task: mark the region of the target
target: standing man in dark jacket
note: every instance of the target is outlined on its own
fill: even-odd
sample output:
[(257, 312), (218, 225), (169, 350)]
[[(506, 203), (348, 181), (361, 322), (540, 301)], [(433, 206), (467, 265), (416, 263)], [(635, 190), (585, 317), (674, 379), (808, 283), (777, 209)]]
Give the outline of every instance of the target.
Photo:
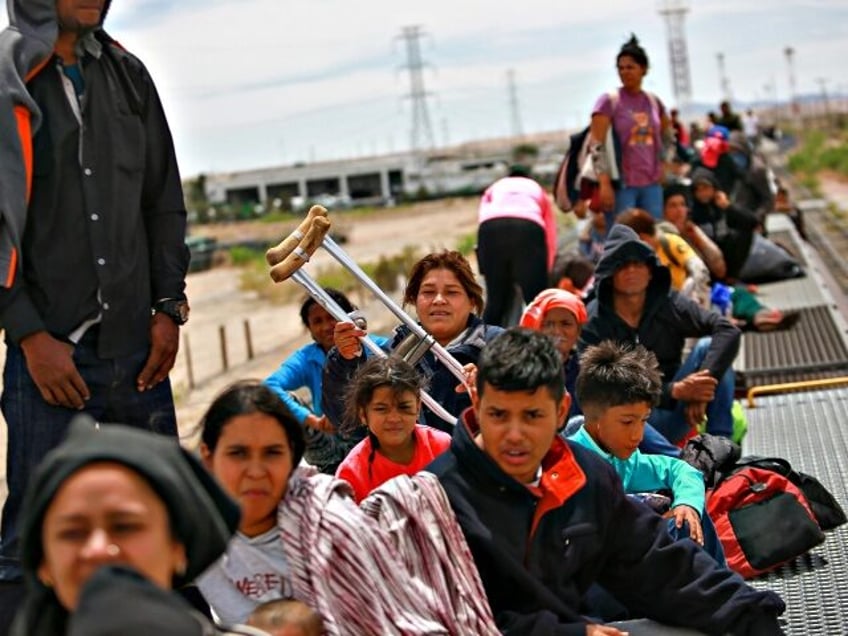
[(672, 541), (665, 520), (640, 503), (628, 499), (612, 466), (590, 451), (556, 435), (570, 402), (561, 382), (561, 360), (551, 340), (539, 332), (513, 328), (491, 340), (479, 358), (473, 405), (455, 428), (450, 449), (427, 468), (439, 477), (475, 560), (498, 626), (505, 635), (538, 636), (594, 635), (621, 636), (625, 632), (598, 624), (581, 614), (581, 599), (591, 584), (598, 582), (636, 615), (713, 634), (782, 634), (776, 618), (785, 605), (773, 592), (756, 591), (728, 569), (720, 567), (693, 542)]
[[(732, 405), (735, 385), (731, 365), (738, 351), (741, 333), (727, 318), (702, 308), (693, 301), (670, 289), (670, 272), (660, 264), (653, 250), (629, 227), (616, 224), (609, 235), (595, 273), (597, 295), (588, 307), (589, 320), (580, 337), (581, 348), (606, 340), (643, 345), (657, 356), (664, 377), (660, 406), (652, 411), (650, 423), (673, 443), (682, 439), (707, 416), (707, 432), (728, 437), (732, 435)], [(687, 358), (681, 363), (686, 338), (701, 338)]]
[(9, 4), (10, 27), (0, 34), (1, 116), (5, 122), (12, 111), (16, 125), (2, 128), (4, 153), (0, 157), (2, 215), (15, 220), (18, 233), (5, 224), (0, 230), (0, 265), (11, 264), (1, 275), (0, 318), (6, 333), (7, 351), (1, 408), (8, 426), (7, 476), (9, 492), (3, 511), (0, 547), (0, 582), (19, 579), (17, 524), (22, 493), (35, 464), (62, 439), (75, 412), (86, 411), (99, 420), (118, 421), (176, 437), (176, 418), (168, 374), (176, 358), (180, 328), (189, 314), (184, 291), (189, 254), (185, 245), (186, 215), (173, 144), (163, 109), (152, 81), (142, 63), (116, 43), (101, 27), (110, 0), (12, 0)]

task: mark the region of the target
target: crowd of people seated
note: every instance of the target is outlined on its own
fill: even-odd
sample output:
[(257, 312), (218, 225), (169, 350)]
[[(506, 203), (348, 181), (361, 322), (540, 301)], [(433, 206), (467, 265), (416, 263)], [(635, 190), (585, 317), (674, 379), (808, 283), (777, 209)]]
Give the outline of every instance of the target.
[[(486, 314), (486, 296), (468, 259), (455, 250), (428, 253), (411, 267), (402, 297), (422, 329), (460, 364), (463, 377), (430, 350), (407, 360), (409, 325), (403, 324), (389, 338), (371, 334), (360, 321), (335, 319), (311, 297), (302, 302), (299, 317), (314, 341), (293, 353), (265, 381), (243, 380), (221, 391), (198, 424), (200, 442), (196, 452), (181, 448), (176, 438), (80, 417), (30, 478), (20, 518), (21, 562), (28, 592), (13, 627), (13, 635), (100, 634), (395, 634), (626, 635), (608, 622), (648, 619), (709, 634), (779, 635), (784, 602), (773, 592), (756, 590), (728, 568), (706, 508), (703, 474), (680, 458), (680, 446), (697, 431), (733, 438), (734, 362), (743, 328), (763, 331), (792, 327), (797, 317), (764, 307), (746, 284), (802, 274), (796, 263), (775, 260), (773, 270), (755, 260), (771, 243), (764, 235), (765, 215), (776, 209), (765, 166), (756, 151), (757, 132), (726, 105), (696, 146), (676, 113), (641, 88), (649, 57), (633, 36), (615, 57), (622, 87), (597, 99), (591, 123), (591, 160), (601, 183), (580, 255), (535, 254), (551, 276), (548, 290), (528, 286), (519, 326), (503, 328), (500, 296), (496, 313)], [(537, 225), (516, 214), (542, 249), (555, 244)], [(658, 511), (644, 502), (653, 491), (669, 491), (667, 509)], [(515, 227), (503, 210), (490, 210), (489, 225)], [(664, 148), (674, 150), (675, 175), (666, 179)], [(342, 292), (326, 290), (346, 312), (355, 309)], [(605, 144), (620, 146), (622, 168), (611, 178), (615, 157)], [(386, 355), (366, 354), (363, 338), (372, 338)], [(727, 287), (728, 307), (717, 305), (716, 285)], [(423, 391), (438, 404), (451, 421), (422, 402)], [(487, 193), (486, 205), (515, 197), (513, 189), (501, 198)], [(495, 276), (494, 251), (487, 254), (489, 281)], [(310, 400), (295, 395), (307, 388)]]

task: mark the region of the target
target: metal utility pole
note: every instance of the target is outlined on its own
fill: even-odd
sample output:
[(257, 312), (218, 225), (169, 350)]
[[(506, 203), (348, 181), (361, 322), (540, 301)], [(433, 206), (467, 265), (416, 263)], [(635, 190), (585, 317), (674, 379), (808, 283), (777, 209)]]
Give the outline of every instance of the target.
[(403, 27), (401, 37), (405, 43), (407, 61), (403, 68), (408, 71), (410, 79), (410, 91), (406, 96), (412, 101), (411, 150), (417, 154), (426, 149), (432, 149), (435, 145), (434, 137), (427, 106), (427, 97), (431, 94), (425, 89), (423, 73), (424, 63), (422, 59), (420, 48), (420, 40), (424, 34), (419, 26)]
[(659, 13), (664, 18), (666, 25), (671, 72), (673, 89), (678, 108), (685, 112), (691, 102), (692, 95), (690, 70), (688, 56), (688, 46), (685, 31), (685, 15), (689, 11), (688, 2), (684, 0), (660, 0)]
[(716, 54), (718, 66), (721, 92), (724, 100), (729, 102), (732, 101), (732, 96), (729, 78), (727, 77), (725, 63), (725, 57), (723, 53), (720, 52)]
[(786, 59), (787, 65), (789, 88), (789, 98), (792, 116), (796, 118), (800, 115), (800, 108), (797, 101), (796, 80), (794, 65), (794, 47), (788, 46), (784, 48), (784, 55)]
[(825, 122), (828, 126), (830, 124), (831, 114), (827, 86), (828, 78), (815, 78), (816, 83), (819, 84), (822, 99)]
[(511, 132), (513, 137), (523, 137), (523, 130), (521, 121), (519, 105), (515, 80), (515, 73), (513, 69), (507, 70), (507, 80), (511, 121)]

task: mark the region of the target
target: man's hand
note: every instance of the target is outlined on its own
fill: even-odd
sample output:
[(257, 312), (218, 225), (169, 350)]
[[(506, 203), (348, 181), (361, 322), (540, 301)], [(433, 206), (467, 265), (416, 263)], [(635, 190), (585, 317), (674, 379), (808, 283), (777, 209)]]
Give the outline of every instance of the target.
[(697, 428), (704, 420), (706, 416), (707, 402), (687, 402), (684, 408), (684, 416), (687, 423), (691, 428)]
[(89, 389), (79, 373), (73, 360), (73, 345), (56, 339), (45, 331), (40, 331), (26, 337), (20, 342), (25, 358), (29, 373), (47, 404), (81, 410), (90, 396)]
[(151, 346), (150, 352), (144, 367), (137, 378), (137, 391), (149, 390), (165, 379), (174, 365), (179, 345), (179, 328), (173, 320), (163, 313), (157, 313), (152, 316), (150, 324)]
[(718, 381), (705, 369), (693, 373), (674, 383), (672, 386), (671, 394), (673, 398), (679, 401), (690, 402), (694, 401), (701, 402), (708, 402), (713, 401)]
[(310, 412), (305, 418), (304, 423), (307, 426), (328, 434), (335, 434), (335, 428), (329, 420), (326, 415), (318, 416)]
[(667, 514), (668, 517), (674, 518), (676, 528), (681, 528), (684, 522), (688, 523), (690, 531), (690, 538), (702, 547), (704, 543), (703, 532), (701, 524), (700, 516), (695, 509), (687, 505), (678, 505), (670, 510)]
[(717, 190), (714, 196), (714, 204), (721, 209), (725, 209), (730, 206), (730, 201), (726, 193), (720, 190)]
[(336, 347), (343, 358), (350, 360), (359, 357), (362, 352), (362, 345), (358, 339), (365, 336), (367, 332), (357, 327), (353, 322), (341, 321), (336, 323), (334, 330), (334, 342)]
[(587, 624), (586, 631), (587, 636), (628, 636), (629, 632), (622, 631), (612, 626), (596, 624)]

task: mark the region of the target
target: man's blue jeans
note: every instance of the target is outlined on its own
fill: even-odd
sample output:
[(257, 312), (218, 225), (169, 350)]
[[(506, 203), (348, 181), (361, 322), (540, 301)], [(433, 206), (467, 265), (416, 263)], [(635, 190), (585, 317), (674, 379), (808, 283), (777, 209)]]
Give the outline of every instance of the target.
[[(11, 581), (21, 577), (17, 528), (21, 503), (28, 478), (44, 455), (59, 444), (65, 436), (70, 421), (78, 412), (71, 409), (47, 405), (29, 374), (22, 349), (7, 341), (7, 353), (3, 379), (3, 391), (0, 405), (7, 424), (8, 440), (6, 471), (9, 493), (3, 508), (0, 542), (0, 580)], [(167, 379), (149, 391), (137, 392), (136, 379), (147, 358), (147, 350), (126, 357), (105, 360), (97, 357), (97, 334), (99, 329), (95, 326), (86, 333), (74, 350), (74, 360), (80, 374), (88, 386), (91, 396), (83, 411), (99, 421), (125, 424), (171, 436), (177, 437), (176, 417), (170, 383)]]
[[(735, 388), (735, 380), (732, 368), (729, 368), (719, 382), (714, 397), (707, 407), (707, 433), (731, 438), (733, 430), (732, 410)], [(674, 409), (654, 408), (648, 421), (665, 437), (674, 443), (684, 438), (691, 428), (686, 420), (684, 411), (685, 403), (679, 401)], [(699, 340), (674, 377), (674, 381), (678, 381), (692, 373), (701, 369), (711, 343), (711, 338), (707, 337)]]

